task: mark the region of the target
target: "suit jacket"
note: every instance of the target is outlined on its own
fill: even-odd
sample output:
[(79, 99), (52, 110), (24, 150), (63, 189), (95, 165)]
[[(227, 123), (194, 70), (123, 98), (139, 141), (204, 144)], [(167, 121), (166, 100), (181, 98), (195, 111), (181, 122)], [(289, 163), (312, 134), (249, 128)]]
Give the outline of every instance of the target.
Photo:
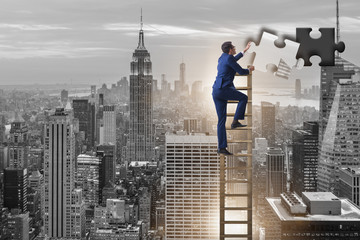
[(236, 62), (244, 55), (240, 52), (235, 56), (225, 53), (222, 54), (219, 59), (217, 68), (218, 72), (216, 79), (214, 83), (213, 88), (223, 88), (227, 87), (234, 86), (233, 83), (234, 77), (237, 71), (240, 75), (246, 75), (250, 74), (248, 69), (244, 69)]

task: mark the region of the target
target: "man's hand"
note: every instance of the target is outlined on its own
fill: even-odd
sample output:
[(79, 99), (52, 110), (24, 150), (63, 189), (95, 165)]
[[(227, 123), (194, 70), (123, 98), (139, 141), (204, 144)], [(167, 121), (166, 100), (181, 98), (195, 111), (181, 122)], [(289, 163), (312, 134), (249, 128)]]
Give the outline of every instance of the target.
[(248, 68), (250, 72), (254, 71), (255, 69), (255, 67), (253, 66), (251, 66)]
[(246, 47), (243, 51), (244, 53), (250, 48), (251, 44), (251, 42), (248, 42), (247, 46)]

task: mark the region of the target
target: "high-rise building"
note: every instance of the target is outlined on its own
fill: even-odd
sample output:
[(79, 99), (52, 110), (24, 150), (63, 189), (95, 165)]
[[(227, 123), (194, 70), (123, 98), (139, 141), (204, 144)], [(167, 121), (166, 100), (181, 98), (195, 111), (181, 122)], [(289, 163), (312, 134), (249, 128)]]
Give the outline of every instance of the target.
[(269, 197), (276, 197), (280, 196), (280, 194), (286, 190), (286, 175), (284, 171), (285, 171), (285, 155), (281, 148), (268, 148), (266, 155), (266, 196)]
[(6, 168), (4, 171), (4, 207), (7, 207), (9, 210), (14, 209), (20, 209), (23, 213), (27, 211), (27, 184), (28, 186), (27, 177), (27, 168)]
[(340, 57), (335, 57), (335, 66), (321, 68), (321, 86), (319, 132), (319, 157), (318, 180), (318, 191), (332, 191), (335, 195), (339, 195), (339, 171), (342, 166), (355, 165), (359, 165), (360, 147), (360, 142), (358, 137), (358, 133), (360, 128), (360, 121), (355, 117), (360, 111), (360, 106), (356, 103), (360, 101), (360, 67), (356, 66)]
[(85, 220), (85, 202), (83, 201), (82, 190), (83, 189), (75, 189), (72, 191), (71, 202), (71, 209), (70, 213), (71, 215), (71, 237), (78, 239), (85, 239), (85, 235), (86, 231), (85, 226), (86, 221)]
[(292, 175), (293, 189), (297, 194), (301, 194), (303, 192), (313, 192), (317, 191), (317, 179), (318, 157), (318, 137), (319, 139), (318, 131), (319, 127), (317, 122), (304, 122), (303, 128), (298, 130), (293, 131), (293, 171)]
[(264, 234), (266, 240), (323, 240), (327, 239), (352, 240), (359, 239), (360, 233), (360, 210), (352, 203), (347, 199), (341, 199), (329, 192), (304, 192), (301, 198), (295, 194), (282, 194), (281, 197), (267, 198), (268, 206), (267, 223)]
[(300, 99), (301, 97), (301, 81), (300, 79), (296, 79), (295, 86), (295, 97), (296, 99)]
[(340, 192), (339, 196), (342, 197), (348, 198), (350, 200), (355, 204), (360, 207), (360, 185), (359, 181), (360, 177), (360, 168), (359, 166), (353, 167), (355, 166), (349, 166), (340, 169), (339, 181), (340, 188)]
[(154, 138), (153, 115), (153, 107), (152, 84), (153, 79), (152, 72), (152, 64), (150, 58), (150, 54), (145, 47), (144, 42), (144, 33), (141, 26), (139, 34), (139, 39), (138, 46), (133, 54), (133, 60), (131, 63), (130, 88), (130, 128), (129, 149), (129, 153), (128, 155), (129, 161), (148, 161), (153, 159), (154, 153)]
[(8, 144), (9, 156), (9, 167), (14, 168), (27, 168), (28, 166), (29, 141), (28, 128), (25, 122), (23, 121), (18, 120), (11, 123), (10, 135), (9, 146)]
[(165, 195), (166, 193), (166, 239), (219, 239), (219, 158), (217, 154), (217, 136), (195, 135), (166, 135), (166, 168), (165, 172), (166, 184)]
[(78, 187), (82, 189), (83, 196), (86, 206), (95, 206), (99, 204), (99, 177), (101, 161), (103, 161), (99, 157), (82, 154), (77, 157), (77, 172), (76, 178)]
[(74, 99), (73, 102), (73, 106), (74, 118), (77, 118), (79, 121), (79, 130), (83, 136), (83, 140), (89, 149), (90, 148), (94, 146), (95, 138), (96, 134), (95, 125), (96, 127), (95, 112), (95, 104), (89, 103), (89, 99)]
[(268, 145), (272, 148), (275, 144), (275, 105), (271, 103), (262, 101), (261, 104), (261, 116), (262, 124), (261, 122), (262, 132), (262, 137), (267, 139), (268, 141)]
[(116, 115), (115, 106), (104, 106), (103, 111), (103, 123), (100, 132), (100, 140), (99, 144), (101, 145), (108, 144), (116, 144)]
[(66, 114), (62, 108), (57, 108), (55, 114), (50, 116), (44, 128), (44, 169), (45, 191), (45, 234), (49, 237), (70, 237), (72, 228), (71, 221), (71, 197), (74, 187), (75, 155), (74, 157), (75, 147), (75, 139), (73, 130), (72, 119)]

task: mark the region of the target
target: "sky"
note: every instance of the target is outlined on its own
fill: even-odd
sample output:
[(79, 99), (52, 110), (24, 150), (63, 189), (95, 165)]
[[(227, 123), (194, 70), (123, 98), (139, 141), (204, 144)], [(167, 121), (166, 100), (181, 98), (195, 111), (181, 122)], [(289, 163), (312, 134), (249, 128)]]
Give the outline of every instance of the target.
[[(145, 45), (150, 54), (153, 65), (153, 78), (160, 80), (161, 74), (165, 74), (168, 81), (172, 82), (179, 79), (179, 65), (183, 60), (186, 65), (186, 82), (202, 80), (204, 86), (212, 84), (215, 78), (217, 61), (221, 53), (220, 45), (225, 41), (232, 41), (239, 51), (245, 47), (246, 39), (257, 37), (262, 28), (274, 29), (279, 35), (286, 34), (295, 36), (296, 27), (310, 27), (314, 29), (321, 27), (335, 27), (335, 0), (272, 0), (266, 1), (254, 0), (250, 1), (228, 0), (184, 0), (180, 1), (158, 0), (40, 0), (1, 0), (0, 17), (0, 85), (25, 84), (88, 84), (116, 83), (121, 77), (130, 75), (130, 64), (134, 50), (137, 46), (140, 26), (140, 13), (142, 8), (144, 25)], [(341, 39), (347, 46), (341, 56), (356, 65), (360, 65), (360, 0), (340, 0), (340, 15)], [(258, 85), (294, 86), (295, 78), (302, 78), (304, 87), (319, 84), (320, 68), (315, 65), (295, 71), (289, 80), (271, 79), (266, 81), (259, 77)], [(248, 63), (239, 62), (243, 65)], [(263, 76), (260, 72), (258, 76)]]

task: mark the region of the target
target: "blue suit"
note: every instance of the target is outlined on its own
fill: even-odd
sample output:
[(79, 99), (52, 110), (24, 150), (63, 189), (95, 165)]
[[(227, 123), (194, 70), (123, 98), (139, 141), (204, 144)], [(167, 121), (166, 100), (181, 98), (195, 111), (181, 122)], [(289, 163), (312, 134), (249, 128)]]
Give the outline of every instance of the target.
[(244, 94), (235, 89), (233, 82), (236, 72), (242, 75), (249, 75), (249, 69), (243, 69), (237, 62), (243, 55), (241, 52), (235, 56), (225, 53), (222, 54), (219, 59), (217, 68), (218, 72), (216, 79), (213, 85), (213, 91), (212, 93), (218, 117), (217, 133), (218, 137), (218, 149), (227, 147), (226, 129), (225, 127), (227, 107), (227, 100), (239, 100), (234, 118), (234, 121), (243, 120), (245, 116), (246, 105), (247, 103), (248, 97)]

